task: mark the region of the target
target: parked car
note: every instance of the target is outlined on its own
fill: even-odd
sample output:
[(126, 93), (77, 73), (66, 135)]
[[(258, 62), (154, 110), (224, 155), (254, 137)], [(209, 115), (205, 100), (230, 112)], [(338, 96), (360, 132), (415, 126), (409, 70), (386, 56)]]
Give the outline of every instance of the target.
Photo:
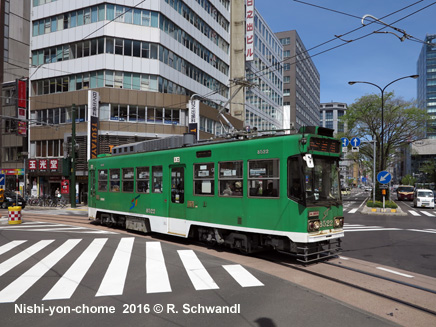
[(413, 201), (414, 194), (414, 190), (415, 190), (414, 186), (408, 185), (400, 185), (397, 189), (397, 199), (400, 200), (406, 200)]
[(416, 189), (414, 193), (414, 198), (413, 203), (414, 207), (429, 207), (433, 209), (435, 208), (435, 200), (433, 191), (428, 189)]
[(27, 204), (23, 197), (20, 194), (16, 195), (18, 194), (13, 191), (9, 191), (7, 190), (3, 192), (3, 198), (2, 200), (0, 196), (1, 205), (1, 209), (5, 209), (11, 206), (21, 206), (23, 210)]

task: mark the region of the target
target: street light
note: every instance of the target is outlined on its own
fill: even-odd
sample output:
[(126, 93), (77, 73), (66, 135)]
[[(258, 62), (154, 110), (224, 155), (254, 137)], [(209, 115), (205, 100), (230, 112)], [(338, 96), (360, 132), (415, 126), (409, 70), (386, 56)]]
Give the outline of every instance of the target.
[(383, 170), (383, 163), (384, 165), (383, 159), (384, 137), (384, 92), (387, 87), (396, 82), (403, 79), (410, 78), (416, 79), (420, 76), (418, 75), (412, 75), (408, 76), (405, 76), (397, 79), (389, 83), (385, 86), (383, 88), (374, 83), (363, 81), (349, 81), (348, 83), (349, 85), (353, 85), (357, 83), (361, 83), (368, 84), (372, 85), (378, 88), (381, 92), (381, 145), (381, 164), (380, 169)]

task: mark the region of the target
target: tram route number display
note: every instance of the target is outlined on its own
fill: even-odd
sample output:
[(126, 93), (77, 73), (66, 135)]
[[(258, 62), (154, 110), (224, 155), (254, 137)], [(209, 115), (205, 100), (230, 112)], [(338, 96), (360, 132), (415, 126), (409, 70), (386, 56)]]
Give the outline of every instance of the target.
[(310, 141), (310, 150), (318, 151), (323, 152), (339, 153), (339, 148), (340, 142), (336, 140), (327, 139), (315, 138), (311, 138)]

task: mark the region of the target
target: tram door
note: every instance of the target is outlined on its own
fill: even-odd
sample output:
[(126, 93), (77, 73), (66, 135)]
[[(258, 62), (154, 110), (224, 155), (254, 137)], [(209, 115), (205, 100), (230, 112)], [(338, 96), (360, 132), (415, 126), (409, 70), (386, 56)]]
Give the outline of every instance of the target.
[(95, 173), (95, 169), (91, 169), (88, 183), (89, 183), (88, 198), (88, 206), (91, 207), (95, 207), (96, 203), (96, 192), (95, 188), (96, 186)]
[(169, 202), (169, 213), (170, 221), (169, 219), (168, 229), (169, 233), (185, 236), (187, 232), (186, 229), (185, 214), (186, 206), (184, 197), (185, 189), (185, 183), (184, 172), (185, 168), (183, 164), (183, 166), (170, 166), (171, 179), (171, 198)]

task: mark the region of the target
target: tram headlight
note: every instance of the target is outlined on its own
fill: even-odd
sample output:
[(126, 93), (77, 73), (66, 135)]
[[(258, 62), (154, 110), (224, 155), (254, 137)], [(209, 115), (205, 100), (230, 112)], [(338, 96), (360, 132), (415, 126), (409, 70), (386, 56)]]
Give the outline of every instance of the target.
[(319, 219), (313, 219), (308, 221), (308, 232), (314, 232), (319, 230), (320, 228), (320, 223)]
[(342, 228), (344, 223), (344, 218), (342, 217), (335, 217), (334, 220), (334, 228)]

